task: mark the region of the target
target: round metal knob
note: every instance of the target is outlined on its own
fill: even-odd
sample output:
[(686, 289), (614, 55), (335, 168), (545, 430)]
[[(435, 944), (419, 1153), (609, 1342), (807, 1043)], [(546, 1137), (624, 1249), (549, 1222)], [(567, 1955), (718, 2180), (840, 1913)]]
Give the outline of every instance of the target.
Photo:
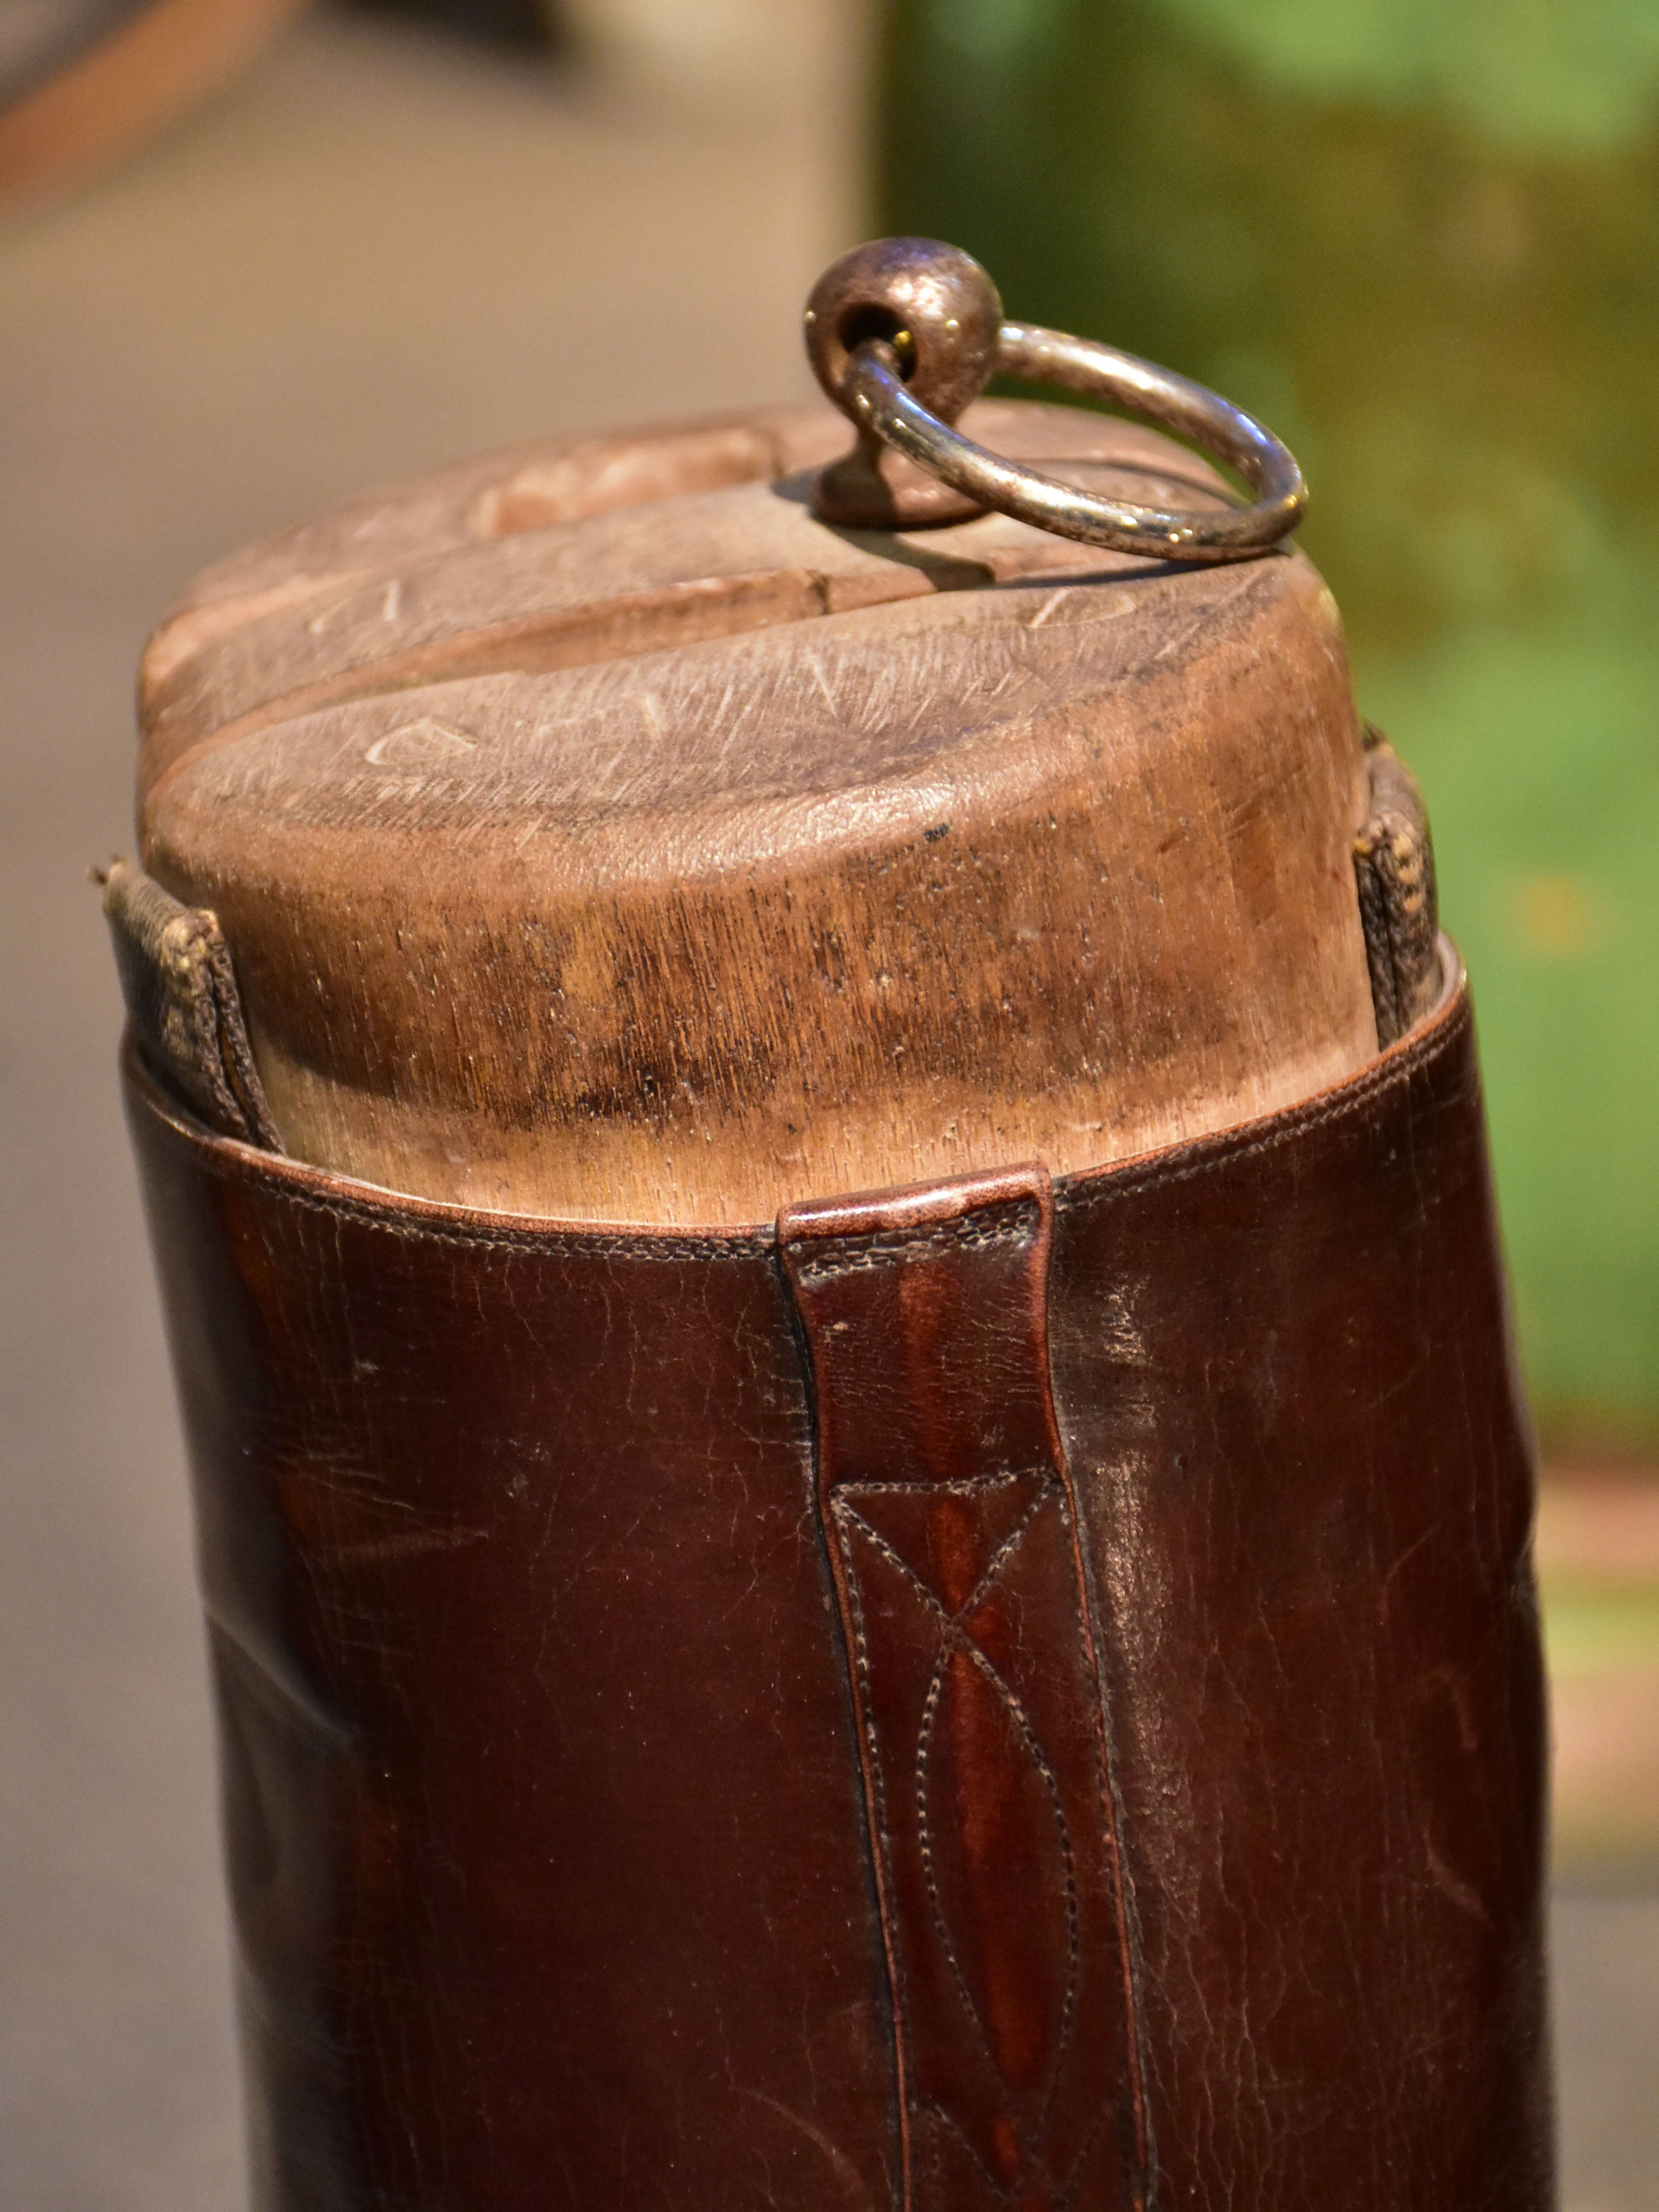
[(926, 239), (902, 237), (869, 242), (842, 257), (818, 279), (807, 301), (805, 318), (807, 354), (826, 395), (859, 418), (845, 395), (849, 365), (857, 349), (872, 341), (890, 347), (896, 370), (917, 403), (949, 424), (982, 389), (994, 369), (1003, 310), (995, 286), (978, 263), (961, 250)]

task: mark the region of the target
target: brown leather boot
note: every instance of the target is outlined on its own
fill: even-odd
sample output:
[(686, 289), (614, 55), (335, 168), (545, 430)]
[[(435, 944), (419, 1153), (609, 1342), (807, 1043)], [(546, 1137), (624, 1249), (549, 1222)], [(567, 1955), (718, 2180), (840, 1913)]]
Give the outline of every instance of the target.
[[(1426, 834), (1410, 778), (1358, 726), (1329, 594), (1299, 555), (1205, 558), (1232, 508), (1188, 453), (1122, 422), (999, 401), (969, 412), (974, 436), (1112, 507), (1185, 514), (1198, 535), (1170, 559), (1068, 542), (1010, 513), (911, 530), (817, 520), (813, 476), (847, 441), (833, 411), (787, 410), (527, 450), (361, 502), (213, 571), (152, 641), (143, 687), (142, 870), (112, 871), (107, 900), (132, 1011), (125, 1079), (192, 1449), (224, 1769), (258, 2203), (268, 2207), (968, 2212), (1544, 2212), (1553, 2196), (1540, 1931), (1544, 1754), (1528, 1437), (1511, 1354), (1465, 980), (1436, 923)], [(901, 363), (908, 326), (848, 332)]]

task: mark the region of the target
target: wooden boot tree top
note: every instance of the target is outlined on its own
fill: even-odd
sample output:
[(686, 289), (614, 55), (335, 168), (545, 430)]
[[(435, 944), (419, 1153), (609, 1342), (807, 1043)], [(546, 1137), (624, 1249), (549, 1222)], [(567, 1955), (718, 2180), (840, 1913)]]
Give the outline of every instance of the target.
[[(141, 677), (140, 830), (144, 865), (178, 898), (216, 912), (230, 949), (272, 1118), (292, 1154), (375, 1182), (469, 1204), (574, 1218), (710, 1224), (764, 1220), (785, 1201), (1037, 1158), (1062, 1173), (1261, 1114), (1351, 1073), (1377, 1045), (1351, 852), (1368, 803), (1362, 746), (1334, 605), (1298, 553), (1197, 567), (1079, 545), (1000, 514), (896, 532), (817, 520), (814, 479), (848, 445), (847, 422), (828, 406), (747, 415), (527, 449), (365, 499), (210, 571), (152, 639)], [(1077, 410), (1000, 400), (967, 410), (969, 435), (1110, 500), (1222, 512), (1219, 480), (1159, 434)]]

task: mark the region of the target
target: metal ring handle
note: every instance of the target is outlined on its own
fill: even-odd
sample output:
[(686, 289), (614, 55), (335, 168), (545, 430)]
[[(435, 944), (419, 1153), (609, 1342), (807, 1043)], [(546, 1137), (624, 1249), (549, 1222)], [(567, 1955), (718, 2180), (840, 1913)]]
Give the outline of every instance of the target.
[(1000, 327), (995, 360), (997, 372), (1109, 401), (1127, 413), (1167, 428), (1231, 464), (1259, 496), (1246, 507), (1214, 511), (1158, 509), (1110, 499), (1073, 486), (988, 450), (939, 419), (908, 392), (892, 346), (878, 339), (865, 340), (851, 354), (843, 390), (855, 422), (977, 503), (1079, 542), (1165, 560), (1224, 561), (1252, 558), (1276, 545), (1299, 525), (1305, 509), (1306, 489), (1299, 466), (1286, 447), (1255, 418), (1213, 392), (1168, 369), (1099, 343), (1006, 320)]
[[(844, 256), (821, 276), (805, 307), (806, 345), (820, 384), (859, 428), (858, 449), (819, 476), (813, 504), (824, 520), (899, 529), (957, 520), (988, 507), (1065, 538), (1151, 558), (1199, 562), (1250, 559), (1271, 550), (1295, 529), (1304, 515), (1307, 491), (1297, 464), (1285, 445), (1247, 412), (1191, 380), (1113, 347), (1004, 319), (995, 285), (971, 257), (933, 240), (899, 238), (874, 241)], [(1170, 430), (1236, 469), (1256, 495), (1251, 504), (1206, 510), (1150, 508), (1079, 489), (982, 447), (952, 427), (957, 415), (996, 372), (1107, 401), (1123, 411)]]

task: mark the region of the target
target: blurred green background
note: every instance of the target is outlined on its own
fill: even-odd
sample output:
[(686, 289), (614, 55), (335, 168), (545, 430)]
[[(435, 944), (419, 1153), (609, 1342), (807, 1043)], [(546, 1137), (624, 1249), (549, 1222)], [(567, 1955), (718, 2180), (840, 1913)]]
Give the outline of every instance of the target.
[(1445, 915), (1474, 978), (1500, 1190), (1528, 1376), (1546, 1438), (1559, 1446), (1651, 1449), (1659, 1433), (1659, 0), (889, 0), (880, 129), (880, 226), (951, 238), (990, 267), (1011, 313), (1097, 336), (1180, 368), (1259, 412), (1302, 459), (1313, 494), (1304, 542), (1344, 606), (1363, 709), (1387, 729), (1424, 783), (1436, 831)]

